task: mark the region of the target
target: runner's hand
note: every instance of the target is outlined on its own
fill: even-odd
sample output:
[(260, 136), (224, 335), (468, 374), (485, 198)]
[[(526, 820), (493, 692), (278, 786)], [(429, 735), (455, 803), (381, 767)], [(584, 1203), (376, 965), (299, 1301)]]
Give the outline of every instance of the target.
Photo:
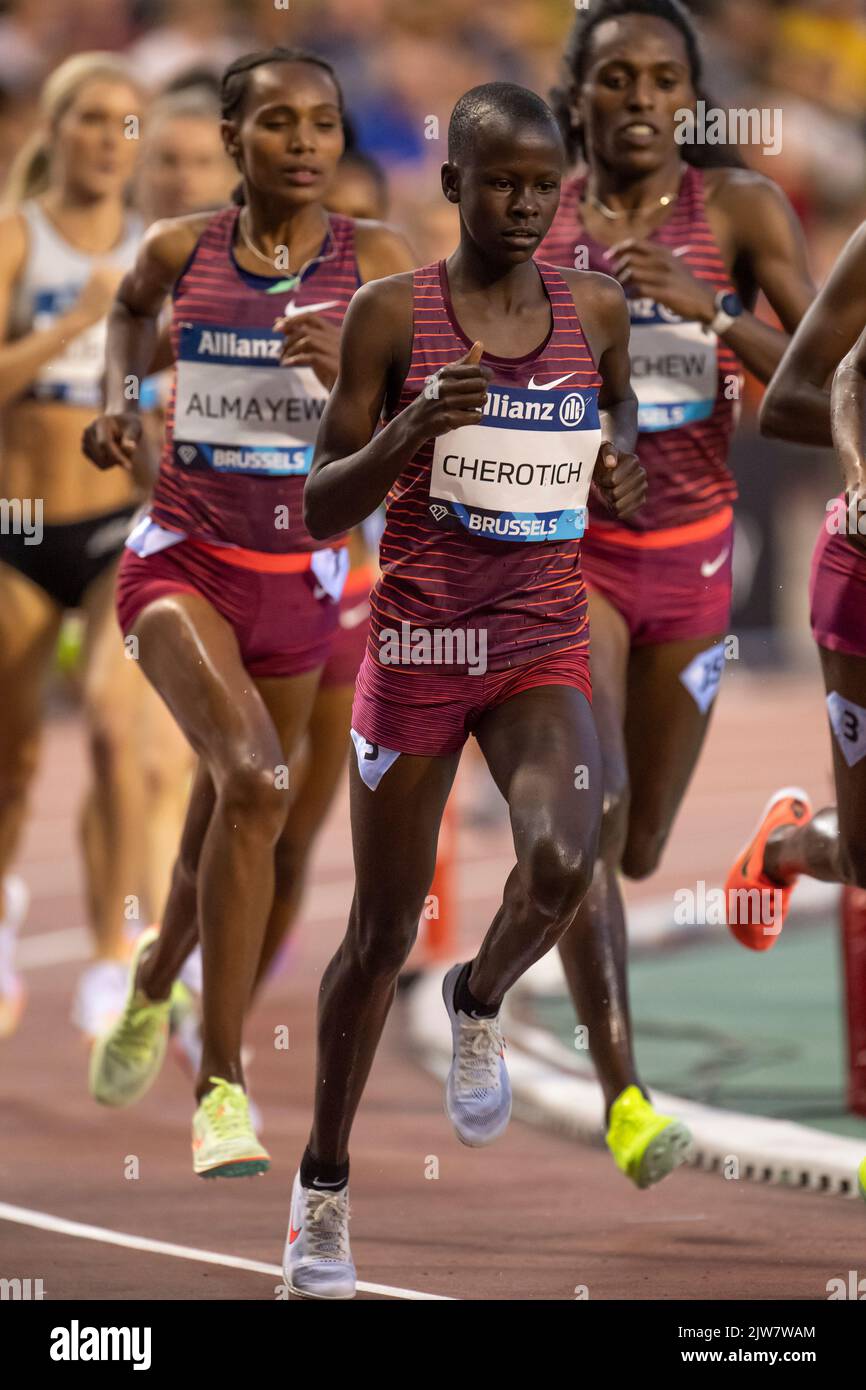
[(619, 451), (611, 442), (601, 444), (593, 474), (593, 481), (607, 507), (617, 519), (624, 520), (633, 515), (644, 502), (647, 492), (647, 476), (636, 455)]
[(480, 364), (484, 345), (477, 340), (462, 357), (440, 369), (429, 378), (424, 388), (409, 408), (416, 418), (424, 438), (437, 437), (462, 426), (478, 424), (480, 415), (487, 398), (487, 387), (493, 376), (492, 370)]
[(71, 313), (81, 320), (85, 328), (100, 321), (108, 314), (125, 273), (122, 269), (107, 265), (99, 265), (94, 268), (72, 307)]
[(274, 325), (274, 331), (283, 333), (285, 341), (280, 360), (282, 366), (309, 366), (326, 389), (331, 390), (337, 378), (339, 362), (340, 329), (318, 314), (307, 312), (277, 319)]
[(716, 315), (715, 292), (706, 282), (699, 281), (683, 263), (681, 257), (673, 255), (669, 249), (654, 242), (628, 239), (612, 247), (608, 253), (613, 275), (628, 289), (634, 289), (638, 295), (652, 299), (685, 320), (710, 323)]
[(142, 437), (142, 423), (138, 412), (131, 411), (117, 414), (103, 414), (96, 418), (85, 430), (82, 437), (82, 451), (89, 460), (102, 470), (118, 466), (131, 473), (133, 469), (133, 460)]

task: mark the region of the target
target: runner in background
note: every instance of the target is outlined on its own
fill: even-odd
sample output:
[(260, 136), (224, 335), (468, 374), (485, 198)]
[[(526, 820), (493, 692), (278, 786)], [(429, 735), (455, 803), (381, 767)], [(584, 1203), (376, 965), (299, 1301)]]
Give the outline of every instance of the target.
[[(260, 962), (255, 989), (259, 990), (296, 921), (301, 903), (312, 849), (342, 780), (351, 746), (349, 734), (356, 677), (366, 648), (370, 614), (369, 595), (378, 573), (376, 558), (380, 528), (376, 515), (349, 534), (349, 570), (339, 604), (338, 624), (320, 680), (305, 739), (292, 766), (292, 797), (284, 839), (284, 851), (287, 871), (282, 886), (283, 932), (270, 934)], [(379, 164), (352, 147), (341, 157), (324, 201), (328, 210), (353, 219), (379, 222), (388, 215), (387, 177)], [(351, 139), (351, 123), (343, 120)]]
[[(193, 215), (225, 206), (237, 181), (237, 171), (226, 153), (220, 133), (219, 96), (196, 86), (159, 97), (150, 106), (144, 119), (141, 154), (135, 171), (134, 202), (148, 226), (163, 219)], [(140, 839), (147, 920), (160, 922), (167, 900), (173, 866), (187, 804), (194, 765), (191, 749), (163, 701), (146, 681), (141, 681), (138, 752), (147, 810)], [(144, 444), (154, 481), (163, 438), (172, 374), (168, 369), (146, 379), (142, 386)], [(196, 958), (185, 973), (188, 982), (200, 989), (200, 963)], [(170, 343), (163, 354), (170, 360)], [(168, 315), (163, 334), (168, 335)]]
[(124, 633), (135, 640), (143, 670), (171, 709), (200, 760), (161, 932), (144, 932), (132, 962), (125, 1013), (92, 1053), (91, 1093), (106, 1105), (129, 1105), (152, 1084), (164, 1058), (173, 985), (200, 936), (203, 956), (203, 1054), (195, 1088), (192, 1165), (199, 1176), (247, 1176), (268, 1170), (269, 1158), (251, 1126), (241, 1055), (243, 1020), (264, 950), (283, 934), (292, 858), (284, 839), (290, 802), (288, 768), (307, 729), (322, 671), (330, 652), (346, 569), (345, 543), (319, 544), (303, 526), (302, 491), (322, 410), (337, 373), (340, 326), (358, 283), (404, 268), (412, 260), (402, 239), (384, 227), (328, 214), (322, 203), (343, 150), (341, 91), (330, 65), (314, 55), (280, 48), (244, 56), (228, 68), (222, 81), (222, 137), (241, 174), (240, 201), (218, 212), (155, 224), (122, 287), (109, 326), (107, 411), (86, 430), (86, 452), (101, 469), (127, 468), (141, 436), (140, 404), (123, 390), (128, 378), (142, 380), (152, 359), (162, 305), (172, 295), (172, 344), (177, 367), (151, 512), (129, 539), (118, 586), (118, 612)]
[(814, 552), (810, 584), (811, 625), (821, 660), (832, 740), (837, 804), (813, 814), (807, 794), (798, 788), (780, 790), (770, 799), (752, 839), (737, 858), (726, 883), (728, 891), (757, 889), (773, 892), (774, 918), (766, 922), (755, 898), (740, 897), (743, 910), (735, 921), (729, 912), (730, 930), (742, 944), (756, 950), (769, 950), (779, 937), (798, 876), (803, 873), (818, 879), (866, 887), (866, 762), (866, 606), (866, 508), (861, 505), (863, 490), (863, 449), (858, 412), (863, 400), (864, 342), (859, 336), (866, 325), (866, 223), (851, 238), (794, 337), (767, 391), (761, 413), (761, 431), (773, 437), (823, 447), (837, 446), (846, 492), (828, 502)]
[[(821, 659), (832, 745), (837, 804), (814, 813), (807, 794), (798, 788), (783, 788), (770, 798), (753, 836), (735, 860), (726, 882), (727, 900), (739, 906), (728, 914), (729, 928), (740, 943), (758, 952), (770, 949), (779, 937), (799, 875), (866, 889), (866, 506), (866, 223), (852, 236), (794, 337), (768, 389), (761, 414), (762, 431), (774, 437), (817, 446), (836, 445), (845, 491), (828, 502), (813, 557), (810, 585), (811, 626)], [(859, 1190), (866, 1200), (866, 1158), (859, 1171)]]
[[(604, 753), (605, 815), (593, 884), (559, 947), (575, 1009), (585, 1026), (605, 1098), (609, 1143), (617, 1165), (640, 1187), (669, 1173), (669, 1124), (648, 1105), (633, 1053), (627, 982), (627, 932), (618, 874), (645, 879), (657, 866), (703, 745), (724, 665), (730, 606), (735, 483), (726, 463), (743, 366), (768, 381), (813, 294), (800, 227), (783, 193), (768, 180), (741, 167), (710, 167), (716, 148), (677, 142), (678, 112), (694, 108), (703, 88), (701, 58), (692, 21), (677, 0), (602, 0), (578, 16), (566, 52), (566, 82), (557, 99), (564, 133), (585, 167), (565, 185), (557, 219), (539, 254), (558, 265), (587, 265), (615, 276), (626, 289), (631, 313), (632, 380), (640, 403), (638, 455), (648, 474), (648, 504), (624, 526), (590, 503), (590, 525), (582, 547), (590, 610), (594, 709)], [(784, 326), (781, 333), (759, 321), (751, 311), (761, 289)], [(606, 984), (600, 992), (594, 984), (600, 969)]]
[(81, 455), (81, 432), (102, 399), (106, 316), (121, 276), (131, 266), (144, 228), (139, 217), (125, 209), (124, 195), (139, 148), (136, 132), (140, 96), (129, 67), (111, 54), (85, 53), (65, 61), (48, 79), (41, 95), (42, 129), (20, 154), (7, 191), (7, 210), (0, 221), (0, 402), (3, 439), (0, 492), (13, 508), (0, 531), (0, 1012), (0, 1037), (13, 1031), (21, 1015), (24, 991), (13, 965), (15, 935), (27, 907), (24, 885), (8, 874), (26, 812), (26, 796), (37, 762), (45, 678), (51, 670), (64, 613), (80, 608), (85, 616), (83, 699), (92, 780), (81, 818), (88, 914), (96, 957), (78, 981), (73, 1012), (76, 1023), (91, 1037), (123, 1006), (127, 918), (137, 915), (130, 896), (139, 893), (139, 842), (145, 812), (135, 750), (141, 673), (125, 657), (112, 610), (116, 568), (141, 489), (127, 472), (96, 476)]

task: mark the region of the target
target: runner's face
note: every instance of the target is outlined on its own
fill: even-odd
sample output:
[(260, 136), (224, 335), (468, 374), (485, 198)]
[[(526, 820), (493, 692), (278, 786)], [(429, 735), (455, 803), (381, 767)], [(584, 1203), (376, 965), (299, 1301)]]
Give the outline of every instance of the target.
[(196, 116), (164, 118), (148, 141), (140, 173), (139, 196), (141, 203), (154, 220), (187, 215), (215, 207), (227, 202), (238, 176), (224, 150), (217, 120)]
[(329, 210), (356, 219), (382, 220), (387, 213), (382, 187), (367, 170), (355, 165), (338, 168), (336, 179), (327, 193), (326, 204)]
[(477, 247), (493, 262), (516, 265), (531, 259), (548, 230), (558, 207), (565, 155), (562, 144), (552, 131), (541, 124), (517, 127), (505, 120), (488, 120), (475, 142), (470, 157), (458, 167), (446, 164), (443, 171), (443, 185), (450, 200), (459, 203), (462, 224)]
[(584, 131), (584, 143), (590, 162), (597, 162), (617, 173), (636, 176), (651, 173), (680, 151), (675, 139), (676, 113), (684, 108), (694, 108), (696, 96), (692, 83), (685, 39), (675, 26), (654, 17), (632, 15), (600, 24), (591, 34), (591, 55), (582, 89), (576, 94), (576, 113)]
[(83, 85), (58, 121), (53, 133), (53, 163), (60, 176), (88, 196), (96, 198), (119, 194), (131, 176), (139, 147), (139, 140), (131, 137), (138, 131), (128, 118), (139, 114), (139, 96), (127, 83), (105, 78), (94, 78)]
[(300, 206), (321, 202), (345, 147), (337, 89), (327, 73), (310, 63), (274, 63), (252, 70), (243, 109), (238, 121), (223, 122), (223, 136), (228, 152), (236, 158), (249, 187), (288, 206)]

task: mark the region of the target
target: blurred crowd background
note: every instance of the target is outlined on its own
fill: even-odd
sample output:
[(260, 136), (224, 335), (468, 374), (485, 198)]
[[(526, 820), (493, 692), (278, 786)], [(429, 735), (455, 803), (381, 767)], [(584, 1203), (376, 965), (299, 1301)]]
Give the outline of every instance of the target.
[[(61, 59), (86, 49), (109, 49), (127, 54), (149, 94), (213, 79), (236, 54), (277, 43), (304, 45), (331, 59), (340, 75), (360, 149), (380, 162), (389, 177), (390, 220), (407, 231), (422, 263), (447, 252), (454, 242), (455, 214), (439, 193), (437, 170), (444, 157), (448, 116), (455, 99), (470, 86), (499, 77), (518, 81), (546, 95), (560, 75), (560, 54), (578, 5), (572, 0), (251, 0), (0, 0), (0, 184), (37, 123), (41, 82)], [(816, 278), (821, 281), (854, 227), (866, 216), (866, 17), (863, 0), (691, 0), (704, 37), (708, 96), (717, 106), (779, 109), (784, 123), (781, 153), (768, 157), (758, 148), (743, 149), (746, 160), (781, 183), (804, 222)], [(751, 386), (733, 462), (741, 484), (736, 630), (753, 634), (747, 650), (751, 660), (796, 659), (811, 650), (805, 618), (805, 572), (823, 504), (836, 488), (833, 459), (802, 450), (783, 450), (759, 440), (753, 424), (758, 387)]]

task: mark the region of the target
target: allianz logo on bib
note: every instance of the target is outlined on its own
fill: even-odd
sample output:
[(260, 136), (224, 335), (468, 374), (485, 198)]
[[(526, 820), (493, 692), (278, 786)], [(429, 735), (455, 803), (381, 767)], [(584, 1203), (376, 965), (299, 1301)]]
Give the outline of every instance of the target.
[(207, 359), (214, 362), (250, 361), (279, 362), (284, 342), (282, 335), (261, 331), (247, 331), (221, 327), (204, 328), (186, 324), (181, 330), (180, 355), (187, 360)]
[(597, 390), (593, 388), (582, 391), (571, 390), (553, 395), (542, 388), (504, 388), (494, 384), (490, 386), (479, 424), (494, 425), (499, 428), (534, 429), (557, 431), (581, 427), (589, 429), (599, 429), (597, 398)]

